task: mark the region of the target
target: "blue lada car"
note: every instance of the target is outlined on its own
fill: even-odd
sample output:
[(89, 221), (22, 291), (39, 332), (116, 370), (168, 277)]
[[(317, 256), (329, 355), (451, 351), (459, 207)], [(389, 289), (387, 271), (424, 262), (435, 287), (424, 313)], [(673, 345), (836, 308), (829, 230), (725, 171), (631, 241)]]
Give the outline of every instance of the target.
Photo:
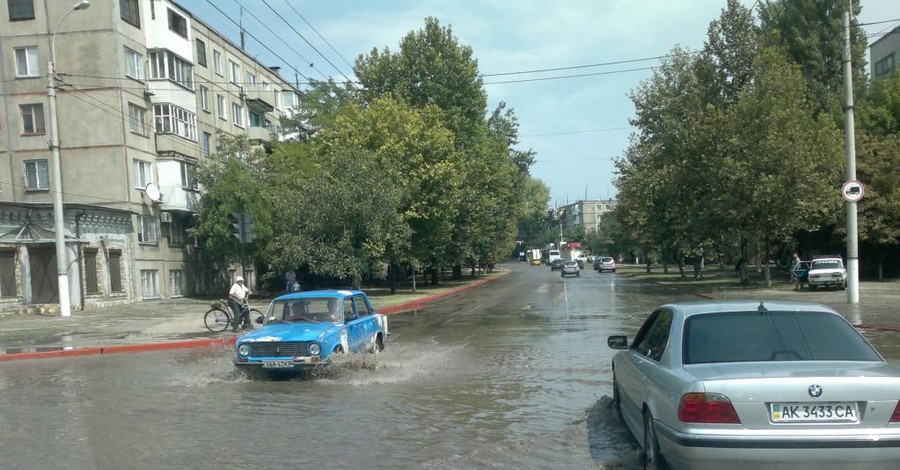
[(387, 316), (376, 312), (366, 294), (358, 290), (317, 290), (282, 295), (272, 301), (264, 318), (258, 319), (262, 326), (236, 339), (234, 363), (239, 369), (261, 375), (291, 373), (301, 373), (326, 364), (333, 355), (339, 353), (377, 353), (384, 349), (388, 332)]

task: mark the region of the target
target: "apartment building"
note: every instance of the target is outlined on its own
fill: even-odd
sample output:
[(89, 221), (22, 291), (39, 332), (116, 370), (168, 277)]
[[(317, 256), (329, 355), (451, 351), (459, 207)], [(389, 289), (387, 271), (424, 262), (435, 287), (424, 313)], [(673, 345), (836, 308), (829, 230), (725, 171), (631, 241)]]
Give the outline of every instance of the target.
[(870, 46), (870, 62), (871, 66), (870, 77), (875, 80), (880, 77), (893, 72), (897, 69), (896, 60), (900, 58), (900, 25), (873, 42)]
[(586, 233), (598, 233), (603, 215), (611, 211), (615, 208), (617, 201), (613, 200), (581, 200), (574, 203), (558, 207), (556, 212), (562, 228), (567, 229), (571, 227), (583, 226)]
[[(173, 1), (160, 0), (7, 0), (0, 17), (0, 146), (5, 160), (0, 165), (0, 309), (29, 307), (50, 309), (59, 304), (53, 188), (61, 187), (68, 287), (72, 309), (213, 292), (224, 273), (208, 272), (187, 232), (194, 220), (203, 191), (194, 178), (196, 167), (216, 149), (216, 133), (243, 134), (261, 146), (279, 138), (276, 123), (299, 103), (299, 90), (279, 75), (278, 69), (264, 65)], [(50, 108), (48, 62), (53, 56), (61, 177), (55, 182), (50, 145), (53, 121)]]

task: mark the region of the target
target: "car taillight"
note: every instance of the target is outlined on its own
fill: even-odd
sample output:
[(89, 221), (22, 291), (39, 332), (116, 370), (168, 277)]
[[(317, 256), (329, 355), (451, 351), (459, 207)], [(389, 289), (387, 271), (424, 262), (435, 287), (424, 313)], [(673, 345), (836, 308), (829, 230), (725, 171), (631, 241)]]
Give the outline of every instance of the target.
[(732, 404), (728, 398), (720, 394), (711, 394), (694, 392), (684, 394), (681, 398), (678, 409), (678, 417), (680, 421), (685, 422), (708, 423), (726, 423), (739, 424), (740, 420)]
[(898, 401), (897, 405), (896, 405), (891, 418), (890, 422), (895, 423), (900, 423), (900, 401)]

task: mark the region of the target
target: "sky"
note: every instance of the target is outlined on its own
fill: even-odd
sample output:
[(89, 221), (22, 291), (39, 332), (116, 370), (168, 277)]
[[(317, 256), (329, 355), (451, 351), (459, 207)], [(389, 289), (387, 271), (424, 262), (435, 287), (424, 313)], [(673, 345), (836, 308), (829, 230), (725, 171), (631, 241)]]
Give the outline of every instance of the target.
[[(629, 96), (676, 45), (692, 50), (702, 49), (709, 23), (719, 17), (727, 0), (375, 0), (175, 0), (178, 4), (239, 45), (239, 24), (244, 27), (245, 50), (266, 65), (279, 65), (284, 78), (303, 82), (305, 77), (343, 81), (354, 78), (351, 65), (360, 54), (367, 54), (374, 48), (398, 52), (401, 38), (424, 27), (426, 17), (435, 17), (443, 27), (450, 27), (459, 44), (471, 47), (484, 81), (489, 113), (502, 101), (516, 113), (519, 123), (519, 149), (537, 152), (530, 173), (550, 188), (550, 208), (582, 200), (616, 199), (614, 158), (620, 158), (628, 145), (634, 108)], [(891, 22), (864, 26), (871, 43), (900, 24), (900, 0), (853, 0), (862, 2), (859, 23)], [(747, 7), (755, 6), (757, 0), (740, 0)]]

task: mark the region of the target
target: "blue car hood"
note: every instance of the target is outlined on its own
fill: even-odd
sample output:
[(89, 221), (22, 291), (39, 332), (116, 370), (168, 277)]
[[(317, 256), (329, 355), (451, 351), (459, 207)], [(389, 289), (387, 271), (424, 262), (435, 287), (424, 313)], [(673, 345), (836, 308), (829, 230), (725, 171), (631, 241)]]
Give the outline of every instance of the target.
[(273, 342), (296, 341), (316, 341), (323, 337), (332, 330), (340, 329), (337, 325), (330, 323), (294, 323), (292, 324), (276, 324), (268, 325), (245, 334), (238, 338), (237, 343), (252, 342)]

